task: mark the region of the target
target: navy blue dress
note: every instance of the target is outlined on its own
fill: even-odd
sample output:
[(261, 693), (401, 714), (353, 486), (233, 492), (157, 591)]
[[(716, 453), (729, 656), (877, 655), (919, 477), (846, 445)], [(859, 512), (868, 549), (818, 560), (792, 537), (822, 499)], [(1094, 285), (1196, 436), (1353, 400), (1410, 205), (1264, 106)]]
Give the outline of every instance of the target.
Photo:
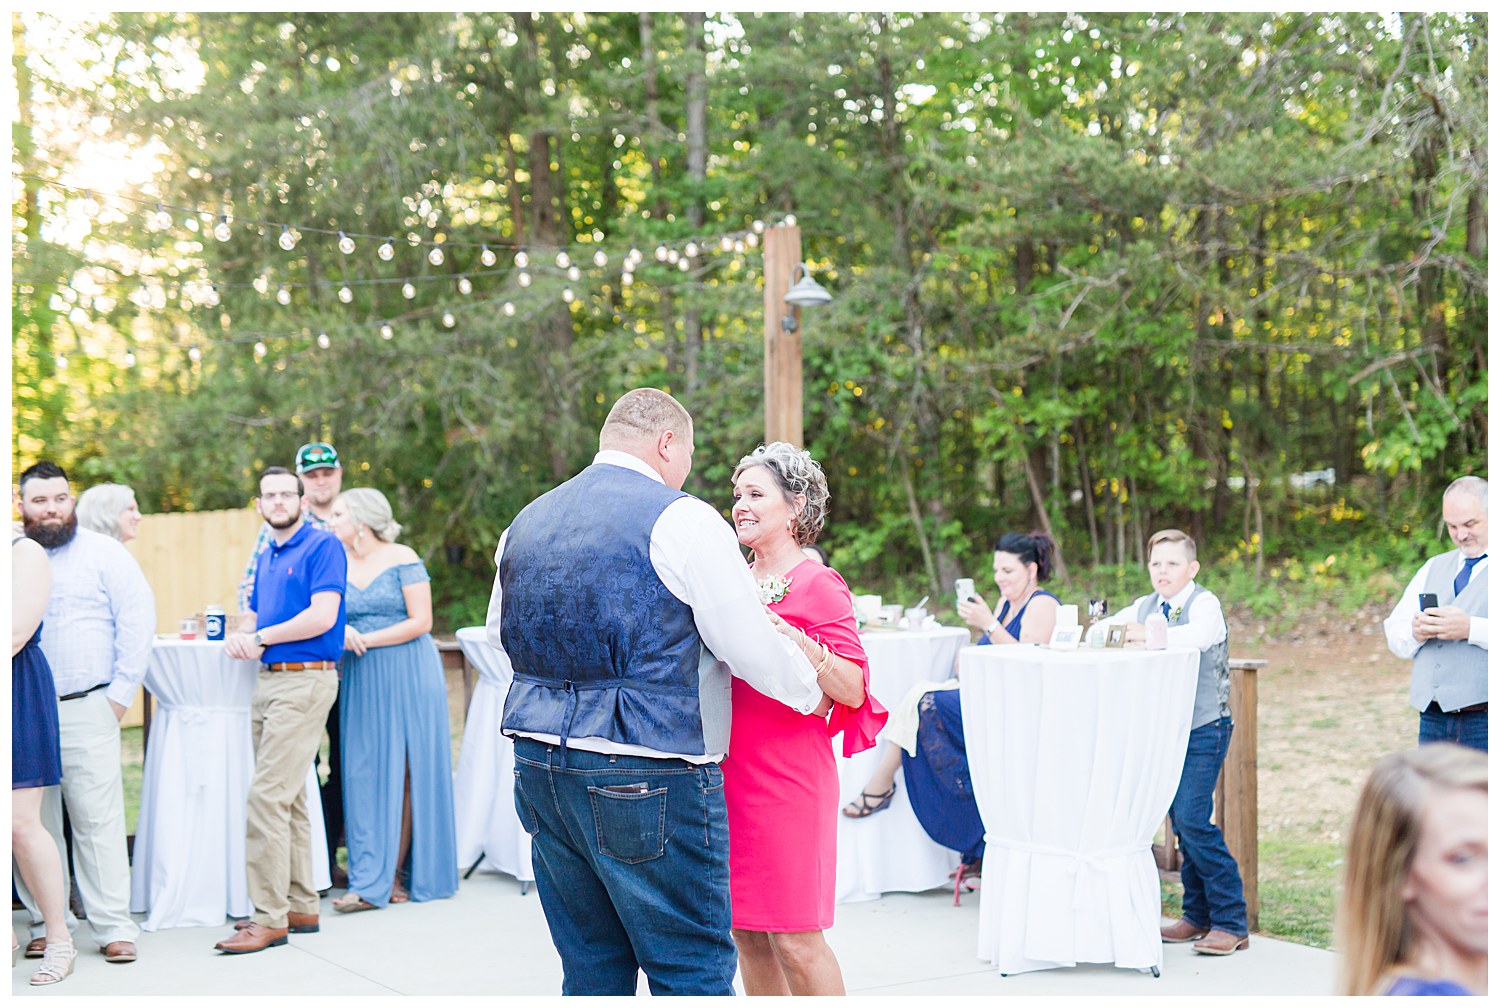
[[(984, 849), (984, 828), (976, 803), (966, 755), (959, 689), (929, 692), (920, 700), (916, 757), (902, 751), (902, 765), (908, 796), (919, 823), (935, 842), (960, 852), (965, 864), (980, 862)], [(1038, 589), (1011, 617), (1007, 600), (998, 618), (1011, 637), (1019, 637), (1023, 616), (1031, 601), (1039, 596), (1057, 599), (1052, 593)], [(990, 644), (986, 634), (977, 643)]]
[(13, 790), (57, 785), (61, 778), (61, 768), (57, 696), (50, 667), (40, 647), (41, 625), (12, 660), (12, 744)]

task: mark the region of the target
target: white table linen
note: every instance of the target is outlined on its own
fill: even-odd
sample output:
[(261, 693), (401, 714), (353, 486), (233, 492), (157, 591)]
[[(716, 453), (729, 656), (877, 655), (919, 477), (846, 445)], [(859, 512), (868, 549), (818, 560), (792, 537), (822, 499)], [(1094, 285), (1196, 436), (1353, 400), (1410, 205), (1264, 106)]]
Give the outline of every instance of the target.
[[(258, 663), (227, 657), (222, 641), (155, 639), (144, 683), (155, 700), (145, 760), (132, 867), (131, 912), (148, 914), (142, 929), (222, 925), (227, 917), (246, 917), (253, 911), (246, 882), (246, 802), (254, 769), (249, 711), (258, 673)], [(317, 774), (309, 765), (305, 791), (310, 827), (313, 881), (320, 891), (331, 885)]]
[(514, 743), (500, 732), (503, 704), (514, 674), (507, 657), (488, 642), (484, 626), (460, 628), (455, 635), (467, 660), (480, 672), (470, 701), (456, 774), (455, 789), (456, 836), (460, 869), (466, 870), (483, 856), (479, 869), (506, 873), (525, 883), (534, 880), (530, 837), (521, 825), (514, 806)]
[(1150, 845), (1179, 783), (1192, 712), (1199, 653), (1186, 647), (1157, 651), (1082, 648), (1076, 651), (1054, 651), (1032, 645), (965, 648), (959, 658), (963, 722), (971, 776), (987, 842), (980, 901), (978, 952), (1004, 975), (1092, 961), (1139, 969), (1160, 968), (1163, 960), (1160, 936), (1160, 888)]
[[(878, 898), (887, 891), (921, 892), (950, 884), (949, 874), (958, 865), (959, 855), (932, 840), (918, 822), (906, 792), (903, 773), (896, 771), (896, 793), (890, 806), (878, 813), (858, 820), (838, 815), (835, 902), (859, 902)], [(941, 627), (927, 630), (867, 630), (860, 635), (870, 663), (870, 691), (886, 708), (894, 708), (912, 686), (924, 680), (939, 681), (952, 677), (955, 657), (970, 638), (966, 628)], [(885, 743), (849, 758), (842, 757), (842, 738), (833, 739), (838, 765), (841, 807), (857, 798), (874, 771)]]

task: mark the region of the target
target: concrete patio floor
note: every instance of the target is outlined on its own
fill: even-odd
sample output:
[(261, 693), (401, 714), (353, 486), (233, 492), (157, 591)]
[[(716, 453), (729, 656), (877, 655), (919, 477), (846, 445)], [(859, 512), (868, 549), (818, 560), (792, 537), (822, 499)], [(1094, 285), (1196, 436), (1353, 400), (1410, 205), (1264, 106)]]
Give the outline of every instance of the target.
[[(346, 915), (335, 914), (325, 896), (320, 934), (290, 936), (289, 945), (250, 955), (228, 956), (213, 951), (213, 944), (230, 933), (231, 921), (214, 928), (177, 928), (142, 934), (136, 964), (106, 964), (91, 942), (81, 946), (74, 974), (60, 985), (34, 989), (26, 982), (37, 960), (21, 959), (12, 971), (12, 993), (25, 996), (292, 995), (558, 995), (562, 971), (534, 888), (523, 896), (520, 883), (505, 874), (475, 873), (452, 899)], [(1223, 959), (1198, 955), (1185, 945), (1167, 945), (1161, 978), (1107, 965), (1082, 965), (1004, 977), (977, 957), (978, 893), (966, 894), (961, 907), (952, 906), (951, 892), (939, 890), (918, 894), (892, 893), (877, 901), (840, 905), (828, 938), (838, 957), (850, 995), (923, 997), (937, 995), (1330, 995), (1338, 965), (1335, 953), (1253, 935), (1247, 951)], [(18, 934), (23, 934), (21, 914), (12, 914)]]

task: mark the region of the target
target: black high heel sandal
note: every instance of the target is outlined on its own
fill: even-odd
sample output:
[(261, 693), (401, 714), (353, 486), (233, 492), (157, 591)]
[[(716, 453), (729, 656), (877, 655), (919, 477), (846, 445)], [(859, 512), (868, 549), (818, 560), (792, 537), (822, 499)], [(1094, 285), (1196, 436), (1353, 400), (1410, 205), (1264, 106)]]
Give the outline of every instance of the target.
[[(890, 789), (882, 794), (872, 794), (862, 791), (859, 797), (847, 804), (842, 811), (843, 815), (850, 818), (863, 818), (885, 809), (890, 805), (896, 791), (894, 782)], [(848, 810), (854, 808), (853, 813)]]

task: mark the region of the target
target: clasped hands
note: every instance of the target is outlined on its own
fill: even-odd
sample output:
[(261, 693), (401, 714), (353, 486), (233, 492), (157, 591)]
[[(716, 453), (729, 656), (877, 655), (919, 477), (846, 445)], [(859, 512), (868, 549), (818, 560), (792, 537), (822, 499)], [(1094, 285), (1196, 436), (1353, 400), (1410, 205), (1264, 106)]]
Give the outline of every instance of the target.
[[(807, 649), (805, 643), (811, 640), (806, 633), (788, 623), (768, 607), (762, 606), (776, 630), (796, 643), (806, 656)], [(820, 717), (827, 716), (833, 705), (833, 700), (825, 691), (822, 700), (812, 714)], [(816, 667), (817, 661), (808, 656)]]
[(1413, 618), (1412, 631), (1416, 641), (1423, 642), (1432, 639), (1455, 640), (1468, 640), (1470, 633), (1470, 615), (1465, 611), (1456, 605), (1445, 605), (1418, 612)]

